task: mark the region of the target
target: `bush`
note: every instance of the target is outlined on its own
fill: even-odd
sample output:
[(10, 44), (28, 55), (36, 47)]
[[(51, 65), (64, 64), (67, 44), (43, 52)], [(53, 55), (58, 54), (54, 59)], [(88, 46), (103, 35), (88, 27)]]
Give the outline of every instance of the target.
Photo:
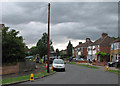
[(10, 28), (7, 27), (3, 27), (2, 32), (2, 58), (3, 56), (2, 61), (4, 63), (10, 63), (22, 61), (25, 61), (24, 57), (25, 59), (25, 43), (23, 43), (23, 39), (22, 36), (17, 36), (19, 32), (20, 31), (13, 30), (13, 29), (9, 31), (8, 29)]

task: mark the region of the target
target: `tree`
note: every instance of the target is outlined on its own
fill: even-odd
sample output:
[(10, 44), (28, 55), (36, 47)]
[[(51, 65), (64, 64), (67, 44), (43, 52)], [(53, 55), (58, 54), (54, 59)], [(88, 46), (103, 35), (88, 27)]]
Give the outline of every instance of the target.
[[(43, 33), (43, 35), (41, 39), (37, 42), (37, 46), (38, 52), (41, 58), (46, 55), (47, 55), (48, 51), (48, 47), (47, 42), (48, 44), (48, 38), (47, 40), (48, 36), (47, 33)], [(52, 45), (52, 41), (50, 41), (49, 43), (50, 45), (50, 49)]]
[(111, 37), (114, 39), (119, 39), (120, 37)]
[(3, 58), (2, 59), (3, 63), (9, 63), (21, 61), (24, 61), (25, 55), (25, 43), (23, 43), (23, 39), (22, 36), (17, 36), (19, 32), (20, 31), (17, 31), (13, 29), (9, 31), (7, 30), (10, 28), (6, 27), (3, 27), (2, 32), (2, 56)]
[[(54, 47), (52, 45), (50, 46), (50, 50), (51, 52), (54, 51)], [(52, 44), (52, 43), (51, 43)]]
[(59, 55), (60, 57), (60, 54), (59, 49), (56, 49), (57, 58)]
[(67, 47), (67, 54), (69, 57), (72, 56), (72, 49), (73, 47), (70, 40)]
[(38, 50), (36, 46), (34, 46), (30, 48), (30, 55), (34, 55), (38, 54)]

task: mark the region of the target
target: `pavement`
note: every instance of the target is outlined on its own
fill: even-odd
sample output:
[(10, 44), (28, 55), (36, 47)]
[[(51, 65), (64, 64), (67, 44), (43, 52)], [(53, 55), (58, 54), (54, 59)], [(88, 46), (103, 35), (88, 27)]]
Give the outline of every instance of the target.
[(101, 70), (97, 69), (93, 69), (89, 68), (76, 65), (70, 64), (66, 64), (66, 71), (64, 72), (56, 72), (54, 75), (50, 76), (46, 76), (48, 77), (38, 79), (33, 82), (27, 81), (29, 82), (19, 83), (22, 84), (118, 84), (118, 75), (110, 72), (108, 72)]
[[(100, 70), (104, 70), (105, 72), (107, 64), (106, 66), (102, 66), (92, 65), (91, 63), (91, 66), (99, 67)], [(119, 69), (115, 67), (109, 67), (109, 70), (115, 70), (120, 71), (120, 69)], [(78, 63), (80, 64), (89, 65), (89, 63)], [(76, 62), (76, 64), (77, 64), (77, 63)]]

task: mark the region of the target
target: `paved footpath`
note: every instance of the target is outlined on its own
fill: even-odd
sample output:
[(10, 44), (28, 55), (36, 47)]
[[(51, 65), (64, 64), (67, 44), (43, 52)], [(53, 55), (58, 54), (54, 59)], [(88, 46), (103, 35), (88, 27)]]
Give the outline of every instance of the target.
[(28, 81), (30, 82), (19, 83), (22, 84), (118, 84), (118, 75), (110, 72), (108, 72), (101, 70), (97, 69), (93, 69), (89, 68), (76, 65), (68, 64), (66, 64), (66, 72), (56, 72), (54, 75), (48, 76), (47, 77), (38, 79), (33, 82)]

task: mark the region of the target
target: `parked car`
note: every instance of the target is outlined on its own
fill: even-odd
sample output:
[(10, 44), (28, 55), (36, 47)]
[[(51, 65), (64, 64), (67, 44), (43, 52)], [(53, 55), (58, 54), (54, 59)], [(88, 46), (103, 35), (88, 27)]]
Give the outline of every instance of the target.
[(60, 70), (66, 71), (65, 70), (65, 65), (63, 60), (61, 59), (54, 59), (53, 64), (52, 62), (53, 71)]
[(35, 58), (32, 56), (27, 56), (25, 57), (26, 61), (31, 61)]
[(78, 61), (85, 61), (85, 59), (83, 58), (73, 58), (73, 61), (77, 62)]
[(115, 63), (115, 67), (120, 67), (120, 60), (116, 60)]
[(118, 60), (114, 61), (116, 62), (108, 62), (108, 66), (111, 67), (118, 67), (120, 65), (120, 61)]
[(49, 61), (50, 64), (52, 64), (54, 59), (56, 58), (50, 58)]
[(73, 58), (73, 61), (76, 61), (76, 58)]
[(115, 62), (108, 62), (108, 66), (111, 67), (115, 66)]
[(70, 56), (69, 61), (72, 61), (73, 59), (73, 57), (71, 57)]

